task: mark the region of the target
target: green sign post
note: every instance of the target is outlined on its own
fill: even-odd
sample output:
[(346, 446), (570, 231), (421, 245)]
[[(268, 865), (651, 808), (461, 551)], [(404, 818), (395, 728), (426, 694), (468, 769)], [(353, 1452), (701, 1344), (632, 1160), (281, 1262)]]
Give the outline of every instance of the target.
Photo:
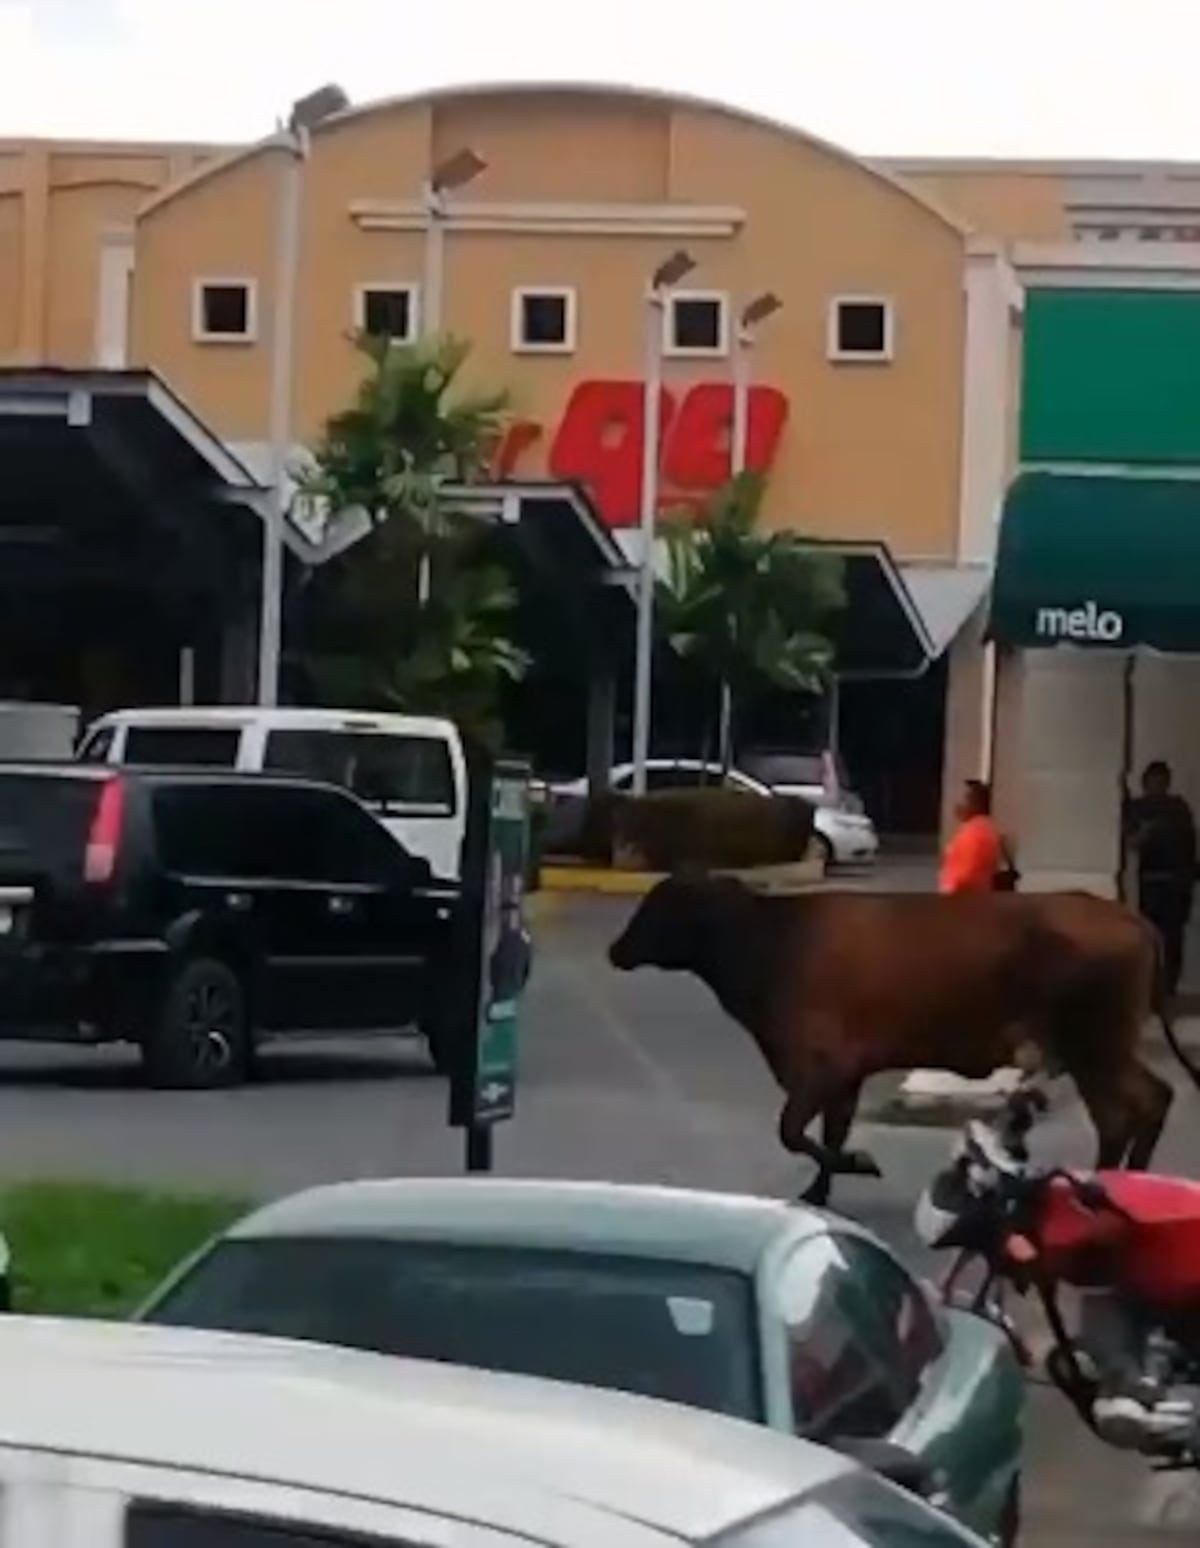
[(451, 1079), (451, 1123), (466, 1129), (466, 1166), (469, 1171), (491, 1170), (492, 1125), (514, 1116), (517, 1081), (520, 1001), (531, 967), (531, 943), (524, 916), (524, 897), (530, 839), (529, 764), (511, 759), (492, 761), (478, 755), (471, 760), (471, 793), (463, 861), (463, 914), (455, 972), (462, 971), (460, 1052)]
[(507, 760), (495, 766), (491, 786), (487, 881), (484, 900), (483, 955), (477, 1037), (474, 1119), (480, 1126), (513, 1116), (517, 1071), (519, 1002), (530, 971), (530, 943), (524, 917), (523, 901), (529, 846), (529, 767)]

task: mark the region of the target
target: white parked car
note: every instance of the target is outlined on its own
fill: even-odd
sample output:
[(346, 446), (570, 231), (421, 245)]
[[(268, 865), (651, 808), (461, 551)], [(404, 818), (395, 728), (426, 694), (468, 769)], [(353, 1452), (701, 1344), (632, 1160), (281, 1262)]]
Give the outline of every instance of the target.
[(224, 768), (247, 772), (291, 773), (343, 785), (358, 797), (412, 854), (428, 860), (438, 879), (458, 881), (466, 817), (467, 771), (462, 741), (454, 723), (446, 719), (345, 710), (247, 707), (129, 709), (107, 714), (90, 725), (76, 753), (81, 761), (118, 765)]
[(280, 1341), (123, 1325), (10, 1318), (0, 1328), (0, 1504), (6, 1548), (400, 1548), (670, 1548), (719, 1542), (726, 1548), (907, 1548), (979, 1543), (946, 1518), (840, 1455), (742, 1423), (650, 1401), (445, 1366), (416, 1364)]
[[(862, 864), (873, 862), (878, 856), (879, 838), (873, 823), (856, 798), (832, 794), (821, 785), (787, 786), (772, 784), (737, 767), (723, 777), (730, 788), (768, 797), (774, 794), (799, 795), (815, 806), (815, 838), (827, 863)], [(690, 759), (652, 759), (647, 762), (647, 789), (659, 790), (719, 783), (722, 778), (719, 764)], [(553, 800), (581, 799), (587, 795), (587, 778), (583, 777), (549, 786)], [(614, 766), (610, 776), (610, 788), (619, 792), (632, 790), (634, 766), (630, 763)]]

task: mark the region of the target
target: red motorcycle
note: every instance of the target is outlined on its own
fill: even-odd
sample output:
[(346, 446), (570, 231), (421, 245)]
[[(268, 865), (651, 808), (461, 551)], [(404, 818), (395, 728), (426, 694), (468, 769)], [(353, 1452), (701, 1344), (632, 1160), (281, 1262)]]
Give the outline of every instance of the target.
[[(1046, 1099), (1030, 1087), (1015, 1094), (993, 1122), (970, 1121), (956, 1144), (950, 1163), (926, 1188), (916, 1208), (916, 1231), (928, 1247), (956, 1250), (956, 1259), (940, 1288), (944, 1301), (981, 1313), (1006, 1331), (1027, 1369), (1034, 1360), (1005, 1303), (1007, 1289), (1038, 1298), (1053, 1340), (1046, 1372), (1088, 1426), (1109, 1444), (1140, 1451), (1166, 1468), (1200, 1467), (1200, 1183), (1120, 1170), (1083, 1173), (1034, 1165), (1027, 1140)], [(1064, 1286), (1078, 1292), (1073, 1329), (1061, 1304)], [(966, 1289), (973, 1267), (983, 1270), (973, 1289)]]

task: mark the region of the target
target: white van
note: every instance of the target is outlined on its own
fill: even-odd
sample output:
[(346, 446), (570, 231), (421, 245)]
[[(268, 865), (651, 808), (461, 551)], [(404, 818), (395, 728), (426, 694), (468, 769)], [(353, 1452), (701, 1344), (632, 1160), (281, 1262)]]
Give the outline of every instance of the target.
[(338, 710), (243, 707), (195, 708), (126, 709), (105, 715), (90, 726), (76, 751), (80, 761), (119, 765), (223, 768), (301, 774), (348, 787), (368, 806), (411, 853), (427, 859), (439, 880), (459, 881), (467, 802), (467, 768), (461, 738), (453, 721), (437, 718)]

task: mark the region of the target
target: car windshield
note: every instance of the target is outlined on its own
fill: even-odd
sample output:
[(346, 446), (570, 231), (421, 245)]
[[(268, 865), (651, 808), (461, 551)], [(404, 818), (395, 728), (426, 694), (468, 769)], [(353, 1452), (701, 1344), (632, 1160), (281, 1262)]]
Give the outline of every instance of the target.
[(341, 1237), (243, 1240), (221, 1242), (143, 1315), (150, 1322), (289, 1337), (622, 1390), (749, 1419), (761, 1420), (754, 1294), (751, 1280), (739, 1272), (702, 1265), (593, 1253)]
[(980, 1541), (958, 1524), (868, 1471), (853, 1471), (814, 1491), (799, 1508), (786, 1509), (719, 1538), (714, 1548), (794, 1548), (798, 1544), (826, 1545), (834, 1548), (910, 1548), (984, 1548)]
[(748, 756), (742, 761), (746, 771), (768, 785), (782, 784), (821, 787), (825, 783), (826, 769), (825, 761), (820, 754), (762, 754)]

